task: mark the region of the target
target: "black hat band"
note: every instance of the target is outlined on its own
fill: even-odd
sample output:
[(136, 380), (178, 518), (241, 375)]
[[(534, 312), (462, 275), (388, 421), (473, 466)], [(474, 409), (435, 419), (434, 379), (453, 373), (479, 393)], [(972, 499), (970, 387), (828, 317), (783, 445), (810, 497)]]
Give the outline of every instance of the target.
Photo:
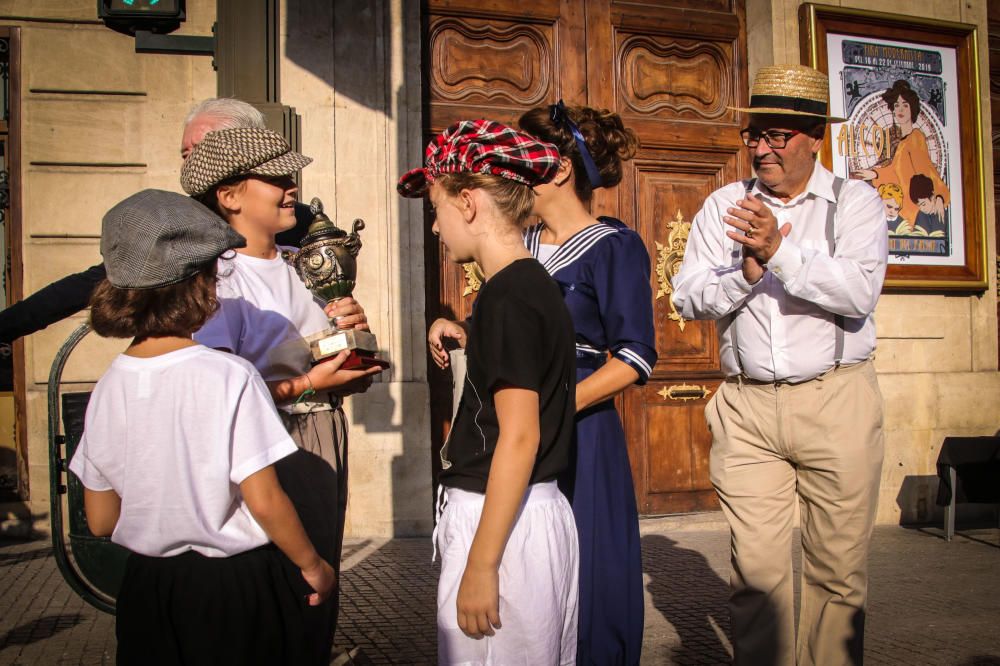
[(824, 102), (796, 97), (791, 97), (775, 95), (752, 95), (750, 101), (751, 108), (780, 108), (794, 111), (826, 116), (828, 105)]

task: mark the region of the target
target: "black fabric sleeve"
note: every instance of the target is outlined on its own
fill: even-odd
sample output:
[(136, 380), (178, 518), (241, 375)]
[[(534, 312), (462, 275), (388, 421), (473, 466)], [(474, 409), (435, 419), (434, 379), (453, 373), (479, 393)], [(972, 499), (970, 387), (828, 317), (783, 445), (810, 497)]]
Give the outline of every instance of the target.
[(0, 342), (9, 342), (42, 329), (71, 315), (87, 307), (91, 295), (97, 284), (106, 277), (105, 267), (102, 263), (91, 267), (80, 273), (70, 275), (50, 284), (23, 300), (10, 306), (0, 312)]
[(543, 345), (545, 328), (542, 314), (512, 299), (508, 299), (483, 313), (483, 325), (479, 333), (484, 337), (481, 341), (487, 388), (492, 391), (503, 385), (508, 385), (540, 392), (542, 387), (543, 374), (546, 368)]

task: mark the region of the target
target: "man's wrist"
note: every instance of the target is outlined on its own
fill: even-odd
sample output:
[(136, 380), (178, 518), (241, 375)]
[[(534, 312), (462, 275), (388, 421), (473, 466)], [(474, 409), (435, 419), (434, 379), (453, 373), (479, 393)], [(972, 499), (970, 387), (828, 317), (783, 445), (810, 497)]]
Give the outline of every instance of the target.
[(779, 237), (777, 243), (773, 247), (768, 254), (766, 258), (758, 257), (758, 260), (762, 267), (766, 267), (766, 266), (777, 253), (781, 246), (783, 238), (782, 239), (781, 235), (779, 231)]

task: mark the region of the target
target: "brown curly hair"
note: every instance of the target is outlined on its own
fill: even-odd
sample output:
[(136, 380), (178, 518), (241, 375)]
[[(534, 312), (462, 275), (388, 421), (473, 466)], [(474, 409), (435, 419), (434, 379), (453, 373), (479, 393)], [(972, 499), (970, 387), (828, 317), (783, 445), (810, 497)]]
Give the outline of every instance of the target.
[[(600, 174), (603, 187), (612, 187), (620, 183), (622, 176), (622, 163), (633, 158), (640, 143), (634, 131), (625, 127), (620, 116), (608, 110), (588, 107), (565, 107), (566, 115), (578, 126), (590, 154)], [(533, 108), (522, 115), (517, 123), (520, 129), (536, 138), (556, 145), (561, 155), (570, 159), (574, 170), (574, 189), (580, 201), (589, 202), (593, 193), (593, 187), (588, 179), (584, 163), (575, 139), (569, 128), (562, 124), (558, 124), (551, 119), (551, 106)]]
[(199, 330), (218, 308), (216, 293), (216, 278), (217, 264), (214, 260), (207, 263), (198, 273), (178, 283), (152, 289), (128, 289), (115, 287), (105, 278), (95, 288), (90, 300), (90, 323), (96, 333), (103, 337), (116, 338), (135, 338), (173, 336), (186, 337)]

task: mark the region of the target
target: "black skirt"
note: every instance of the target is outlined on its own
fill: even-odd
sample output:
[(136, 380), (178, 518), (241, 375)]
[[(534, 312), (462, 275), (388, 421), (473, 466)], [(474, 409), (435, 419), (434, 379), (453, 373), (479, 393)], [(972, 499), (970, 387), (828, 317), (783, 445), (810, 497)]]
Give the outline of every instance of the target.
[(296, 567), (272, 544), (227, 558), (209, 558), (192, 551), (166, 559), (133, 554), (129, 556), (117, 605), (116, 633), (118, 642), (117, 663), (121, 665), (269, 665), (328, 664), (330, 656), (330, 637), (314, 628), (328, 626), (332, 607), (329, 602), (310, 608), (306, 596), (311, 590)]

